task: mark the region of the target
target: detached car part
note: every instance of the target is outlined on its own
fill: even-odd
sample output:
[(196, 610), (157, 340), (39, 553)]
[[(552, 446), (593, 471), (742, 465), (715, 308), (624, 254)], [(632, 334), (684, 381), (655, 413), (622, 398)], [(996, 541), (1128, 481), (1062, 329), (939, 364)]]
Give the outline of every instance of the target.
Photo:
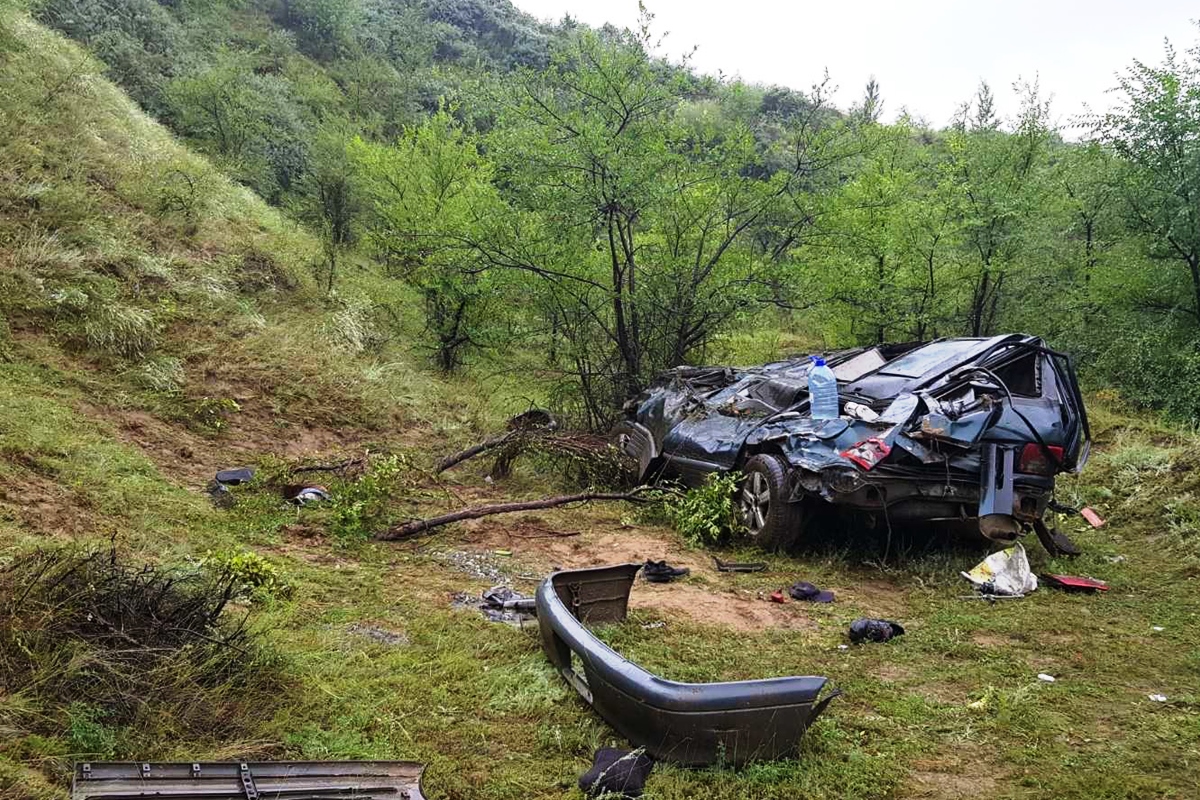
[[(555, 572), (543, 581), (536, 594), (537, 610), (543, 649), (556, 669), (601, 716), (635, 746), (642, 747), (657, 759), (698, 767), (720, 761), (737, 766), (752, 761), (795, 756), (803, 734), (839, 692), (834, 691), (820, 697), (828, 679), (814, 676), (703, 684), (680, 683), (657, 677), (614, 651), (588, 631), (586, 624), (617, 623), (626, 618), (629, 594), (640, 564), (620, 565)], [(583, 673), (572, 665), (577, 660)]]
[(341, 762), (278, 762), (127, 763), (123, 762), (76, 763), (70, 800), (135, 800), (142, 797), (175, 800), (330, 800), (334, 798), (353, 798), (357, 800), (425, 800), (419, 786), (425, 765), (399, 761)]

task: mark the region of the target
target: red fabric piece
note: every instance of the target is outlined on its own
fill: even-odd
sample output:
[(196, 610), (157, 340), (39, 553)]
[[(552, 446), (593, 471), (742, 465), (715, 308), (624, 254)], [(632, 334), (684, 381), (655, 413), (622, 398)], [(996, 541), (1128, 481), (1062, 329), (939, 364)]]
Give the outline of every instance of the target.
[(1092, 578), (1076, 576), (1053, 574), (1046, 574), (1042, 576), (1052, 585), (1065, 589), (1099, 591), (1107, 591), (1109, 587), (1106, 582)]
[(843, 457), (847, 458), (865, 470), (869, 470), (887, 456), (891, 451), (891, 446), (879, 438), (871, 438), (856, 444), (841, 453)]

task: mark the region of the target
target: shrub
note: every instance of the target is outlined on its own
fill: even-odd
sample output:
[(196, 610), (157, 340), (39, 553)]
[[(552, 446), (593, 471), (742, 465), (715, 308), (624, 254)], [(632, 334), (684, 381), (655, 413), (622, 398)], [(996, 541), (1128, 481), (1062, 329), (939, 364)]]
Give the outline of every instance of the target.
[(9, 697), (25, 697), (34, 705), (9, 719), (8, 735), (66, 736), (74, 749), (107, 758), (129, 755), (122, 748), (148, 734), (162, 742), (178, 736), (237, 737), (255, 729), (286, 695), (283, 665), (244, 623), (230, 621), (224, 610), (239, 591), (236, 578), (196, 569), (179, 570), (128, 564), (115, 549), (88, 550), (66, 547), (35, 551), (18, 557), (0, 571), (0, 681)]
[(214, 577), (217, 582), (232, 587), (234, 598), (248, 599), (254, 602), (261, 602), (274, 598), (285, 598), (291, 596), (293, 589), (291, 582), (279, 568), (264, 557), (251, 550), (208, 552), (201, 563)]
[(410, 460), (402, 455), (394, 454), (372, 460), (366, 470), (357, 480), (344, 482), (334, 490), (331, 509), (330, 530), (337, 538), (350, 541), (368, 539), (388, 524), (391, 504), (396, 499), (410, 492), (416, 486), (416, 473)]
[(702, 546), (719, 544), (744, 531), (744, 524), (735, 500), (741, 479), (740, 473), (733, 472), (726, 474), (711, 473), (702, 485), (686, 492), (682, 497), (668, 498), (665, 504), (665, 511), (674, 526), (688, 542), (696, 546)]
[(152, 312), (127, 305), (114, 298), (106, 296), (96, 287), (81, 288), (77, 286), (66, 286), (51, 293), (50, 298), (58, 316), (63, 322), (67, 337), (77, 346), (102, 354), (132, 360), (142, 358), (154, 347), (158, 330)]
[(240, 406), (234, 399), (205, 397), (198, 400), (190, 401), (185, 404), (185, 414), (188, 421), (203, 431), (212, 434), (219, 434), (224, 431), (228, 424), (228, 420), (231, 415), (240, 411)]
[(183, 363), (179, 358), (170, 356), (152, 356), (141, 363), (130, 371), (130, 375), (135, 383), (149, 390), (169, 394), (177, 393), (182, 389), (185, 379)]

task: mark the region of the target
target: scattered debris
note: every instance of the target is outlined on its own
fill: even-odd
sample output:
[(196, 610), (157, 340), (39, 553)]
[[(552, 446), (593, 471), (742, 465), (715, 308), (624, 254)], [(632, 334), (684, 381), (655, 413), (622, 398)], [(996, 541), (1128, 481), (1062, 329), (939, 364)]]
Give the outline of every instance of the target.
[(84, 762), (75, 764), (71, 800), (131, 800), (135, 798), (177, 798), (181, 800), (199, 800), (207, 798), (345, 797), (348, 790), (356, 797), (394, 797), (422, 800), (421, 780), (424, 764), (394, 761), (224, 762), (150, 763), (138, 762)]
[(1035, 532), (1043, 546), (1051, 556), (1062, 556), (1075, 557), (1082, 553), (1081, 549), (1064, 533), (1057, 528), (1052, 529), (1048, 528), (1044, 520), (1038, 519), (1033, 524)]
[(327, 502), (331, 500), (331, 496), (327, 489), (323, 486), (317, 485), (307, 485), (296, 487), (288, 487), (287, 492), (289, 501), (299, 506), (307, 505), (312, 503)]
[(704, 766), (716, 763), (736, 767), (748, 762), (795, 757), (803, 736), (839, 692), (826, 692), (828, 679), (816, 676), (791, 676), (758, 680), (708, 683), (678, 683), (652, 674), (600, 641), (588, 626), (623, 622), (627, 616), (630, 594), (642, 565), (634, 563), (555, 572), (541, 583), (536, 594), (538, 620), (543, 651), (555, 669), (593, 708), (636, 747), (642, 747), (653, 758), (686, 766)]
[(844, 644), (838, 644), (837, 647), (838, 650), (849, 650), (851, 646)]
[(1097, 529), (1103, 527), (1107, 522), (1094, 510), (1089, 507), (1085, 507), (1080, 510), (1080, 514), (1092, 527)]
[(1040, 577), (1050, 586), (1068, 591), (1085, 592), (1108, 591), (1109, 587), (1106, 582), (1094, 578), (1054, 574), (1044, 574)]
[(1113, 564), (1123, 563), (1127, 561), (1127, 557), (1123, 555), (1117, 555), (1115, 556), (1111, 556), (1105, 557), (1105, 560)]
[(357, 623), (353, 623), (345, 627), (347, 632), (371, 639), (380, 644), (391, 647), (398, 647), (408, 645), (410, 640), (404, 633), (387, 630), (379, 627)]
[(223, 509), (229, 509), (235, 506), (237, 501), (230, 489), (231, 486), (238, 486), (248, 483), (253, 479), (254, 469), (242, 467), (218, 471), (206, 487), (206, 492), (215, 507)]
[(869, 470), (889, 455), (892, 448), (890, 444), (882, 438), (876, 437), (871, 437), (854, 445), (850, 448), (840, 453), (842, 457), (847, 459), (865, 470)]
[(800, 601), (822, 603), (833, 603), (835, 598), (833, 592), (826, 590), (822, 590), (810, 583), (802, 581), (798, 581), (789, 588), (789, 593), (792, 598)]
[(488, 581), (494, 584), (501, 584), (510, 582), (510, 577), (493, 562), (491, 554), (452, 550), (432, 552), (431, 556), (438, 562), (452, 567), (475, 579)]
[(852, 643), (859, 644), (866, 642), (886, 642), (897, 636), (903, 635), (906, 631), (899, 623), (888, 620), (865, 618), (860, 618), (853, 621), (849, 628), (849, 637)]
[(1149, 694), (1148, 699), (1154, 702), (1165, 703), (1168, 699), (1165, 695), (1161, 694)]
[(657, 621), (641, 625), (642, 630), (648, 630), (659, 629), (665, 627), (666, 623), (662, 621)]
[(510, 557), (513, 555), (513, 551), (508, 549), (497, 549), (493, 551), (494, 555), (505, 557)]
[(854, 402), (847, 402), (844, 406), (844, 413), (848, 416), (867, 422), (877, 422), (881, 416), (867, 405)]
[(1018, 543), (1007, 549), (993, 553), (968, 572), (962, 572), (961, 575), (975, 586), (981, 594), (1001, 596), (1023, 596), (1037, 589), (1037, 578), (1031, 571), (1026, 553), (1022, 545)]
[(686, 576), (690, 574), (690, 570), (686, 568), (679, 568), (671, 566), (664, 560), (657, 561), (647, 560), (644, 565), (642, 571), (646, 581), (658, 583), (667, 583)]
[(481, 593), (478, 598), (465, 592), (454, 595), (451, 606), (457, 608), (475, 608), (482, 612), (490, 621), (508, 624), (520, 628), (536, 617), (535, 598), (525, 596), (506, 586), (497, 585)]
[(786, 602), (786, 598), (784, 594), (782, 588), (773, 592), (769, 596), (769, 601), (777, 603), (782, 604)]
[(595, 753), (592, 767), (579, 780), (579, 786), (589, 797), (622, 798), (637, 798), (642, 796), (645, 784), (654, 766), (654, 760), (641, 749), (631, 751), (609, 748), (602, 748)]
[(1162, 626), (1152, 626), (1152, 630), (1156, 632), (1162, 632), (1166, 629)]
[(243, 467), (223, 470), (217, 472), (214, 479), (219, 483), (229, 486), (236, 486), (248, 483), (253, 479), (254, 471), (252, 468)]
[(1057, 680), (1055, 677), (1045, 673), (1039, 673), (1037, 676), (1038, 679), (1044, 682), (1053, 683)]
[(212, 503), (216, 508), (225, 509), (233, 508), (236, 504), (237, 500), (228, 485), (215, 480), (212, 480), (206, 488), (206, 492), (209, 496)]
[(725, 562), (714, 556), (713, 558), (717, 571), (724, 572), (751, 573), (765, 571), (768, 566), (765, 562)]

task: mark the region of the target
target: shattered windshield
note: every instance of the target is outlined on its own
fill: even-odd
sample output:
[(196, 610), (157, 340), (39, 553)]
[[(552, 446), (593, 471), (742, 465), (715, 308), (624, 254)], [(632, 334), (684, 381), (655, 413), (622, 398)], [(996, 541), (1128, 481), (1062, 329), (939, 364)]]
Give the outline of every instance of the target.
[(956, 339), (932, 343), (916, 350), (886, 365), (880, 373), (910, 378), (920, 377), (939, 364), (956, 355), (965, 354), (983, 339)]

